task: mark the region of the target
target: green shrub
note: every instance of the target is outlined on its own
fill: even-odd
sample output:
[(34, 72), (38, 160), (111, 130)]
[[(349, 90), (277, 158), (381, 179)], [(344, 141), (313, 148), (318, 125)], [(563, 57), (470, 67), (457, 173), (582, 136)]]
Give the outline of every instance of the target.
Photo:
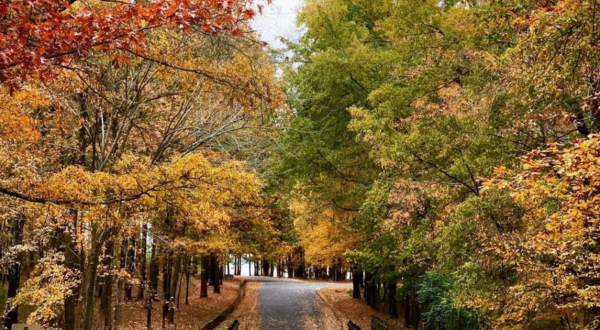
[(475, 309), (463, 307), (458, 307), (453, 304), (451, 293), (456, 288), (454, 276), (438, 272), (428, 272), (423, 276), (423, 280), (417, 291), (419, 304), (424, 307), (423, 317), (426, 329), (439, 330), (470, 330), (481, 329), (483, 326), (481, 318)]
[(5, 287), (4, 286), (0, 284), (0, 317), (4, 312), (6, 304), (7, 298), (7, 291)]

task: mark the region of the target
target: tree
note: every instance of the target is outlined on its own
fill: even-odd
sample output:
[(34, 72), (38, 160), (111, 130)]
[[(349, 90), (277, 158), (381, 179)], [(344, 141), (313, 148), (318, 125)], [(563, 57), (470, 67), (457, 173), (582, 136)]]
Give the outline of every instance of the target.
[[(308, 1), (300, 13), (299, 21), (307, 26), (307, 31), (297, 44), (289, 44), (295, 55), (284, 67), (290, 106), (293, 111), (286, 128), (280, 135), (267, 164), (272, 186), (279, 188), (283, 206), (291, 210), (290, 218), (295, 218), (294, 227), (298, 240), (290, 239), (291, 246), (296, 252), (288, 256), (288, 274), (296, 267), (302, 274), (304, 262), (308, 262), (316, 276), (322, 277), (326, 266), (337, 268), (337, 278), (341, 277), (342, 268), (350, 267), (343, 254), (345, 248), (358, 243), (360, 234), (354, 225), (357, 213), (370, 186), (377, 174), (377, 168), (365, 155), (368, 151), (367, 144), (355, 141), (355, 134), (346, 128), (351, 118), (347, 108), (355, 104), (365, 105), (369, 91), (379, 82), (387, 78), (386, 67), (388, 59), (365, 52), (364, 43), (377, 42), (377, 33), (368, 27), (371, 23), (364, 11), (375, 16), (380, 15), (380, 4), (361, 2), (353, 17), (344, 1)], [(326, 250), (335, 253), (325, 258)]]
[(212, 34), (229, 31), (237, 35), (243, 33), (238, 20), (252, 18), (256, 14), (251, 1), (204, 1), (200, 2), (171, 0), (148, 3), (109, 3), (98, 1), (91, 2), (42, 0), (26, 4), (21, 1), (6, 2), (0, 5), (1, 32), (0, 46), (2, 50), (0, 58), (0, 82), (14, 86), (18, 83), (15, 79), (47, 78), (55, 74), (54, 69), (68, 63), (73, 58), (82, 58), (94, 51), (113, 53), (113, 58), (117, 61), (128, 61), (116, 50), (142, 57), (148, 41), (146, 33), (159, 29), (180, 29), (190, 33), (195, 31)]
[[(31, 321), (67, 329), (90, 329), (94, 327), (97, 290), (102, 289), (101, 308), (104, 327), (112, 328), (120, 323), (122, 306), (135, 284), (143, 279), (139, 254), (144, 253), (136, 243), (141, 236), (150, 234), (153, 242), (148, 291), (149, 305), (158, 294), (158, 269), (165, 269), (167, 293), (175, 296), (181, 265), (186, 258), (213, 251), (224, 254), (235, 248), (238, 223), (248, 222), (247, 227), (269, 226), (260, 201), (260, 179), (243, 163), (235, 160), (236, 143), (252, 138), (244, 130), (267, 126), (275, 109), (279, 110), (282, 97), (263, 49), (253, 37), (235, 38), (236, 30), (227, 29), (244, 23), (230, 22), (209, 33), (179, 31), (177, 25), (145, 30), (143, 44), (114, 46), (120, 57), (103, 54), (110, 49), (92, 47), (86, 52), (69, 54), (69, 61), (45, 61), (46, 68), (17, 64), (9, 70), (23, 69), (24, 79), (18, 90), (3, 89), (0, 95), (8, 106), (0, 108), (3, 127), (0, 131), (1, 141), (0, 190), (4, 196), (26, 210), (26, 235), (29, 242), (38, 242), (47, 252), (31, 252), (35, 259), (32, 275), (10, 302), (11, 310), (22, 304), (33, 304), (38, 308), (29, 315)], [(91, 13), (111, 15), (110, 9), (120, 10), (130, 5), (107, 5), (107, 9)], [(33, 248), (28, 244), (11, 243), (6, 251)], [(5, 259), (3, 270), (18, 264), (16, 259)], [(230, 14), (242, 8), (214, 7)], [(119, 266), (110, 260), (121, 254)], [(175, 310), (171, 307), (168, 319), (173, 320)], [(38, 81), (44, 76), (61, 78)], [(215, 77), (204, 70), (214, 70)]]
[(595, 181), (597, 177), (597, 161), (600, 143), (596, 134), (587, 139), (575, 141), (565, 149), (554, 143), (545, 149), (531, 152), (522, 161), (522, 169), (510, 171), (500, 167), (487, 185), (489, 189), (509, 192), (514, 202), (527, 211), (522, 214), (520, 225), (507, 235), (491, 237), (487, 245), (488, 252), (499, 257), (516, 273), (516, 280), (509, 286), (508, 295), (502, 306), (502, 315), (497, 321), (499, 328), (510, 328), (516, 326), (527, 326), (541, 321), (550, 326), (564, 329), (594, 327), (599, 323), (597, 291), (598, 273), (596, 237), (598, 231)]

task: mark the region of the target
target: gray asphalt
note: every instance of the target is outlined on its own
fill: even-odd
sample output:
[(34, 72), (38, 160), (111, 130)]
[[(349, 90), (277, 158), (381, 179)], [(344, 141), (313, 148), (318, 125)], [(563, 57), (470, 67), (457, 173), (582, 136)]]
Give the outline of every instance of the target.
[(306, 323), (318, 324), (320, 317), (319, 305), (317, 290), (328, 287), (349, 287), (349, 283), (308, 282), (293, 280), (263, 277), (248, 277), (248, 279), (254, 280), (263, 283), (259, 289), (258, 304), (258, 312), (260, 321), (261, 329), (266, 330), (297, 330), (309, 328)]

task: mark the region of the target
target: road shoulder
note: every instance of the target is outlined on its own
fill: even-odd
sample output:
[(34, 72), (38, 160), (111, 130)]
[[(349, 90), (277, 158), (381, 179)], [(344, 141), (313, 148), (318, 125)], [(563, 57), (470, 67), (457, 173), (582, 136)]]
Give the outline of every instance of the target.
[(241, 301), (227, 319), (218, 327), (215, 329), (221, 330), (225, 330), (237, 319), (240, 323), (239, 330), (260, 330), (258, 312), (258, 292), (262, 283), (250, 280), (247, 280), (245, 291), (245, 294)]
[(352, 298), (350, 288), (338, 287), (329, 287), (318, 290), (317, 293), (333, 312), (336, 318), (345, 326), (350, 320), (361, 327), (363, 329), (370, 329), (371, 316), (376, 316), (387, 321), (389, 325), (402, 326), (401, 320), (396, 319), (396, 320), (391, 319), (384, 314), (374, 310), (366, 304), (364, 300), (354, 299)]

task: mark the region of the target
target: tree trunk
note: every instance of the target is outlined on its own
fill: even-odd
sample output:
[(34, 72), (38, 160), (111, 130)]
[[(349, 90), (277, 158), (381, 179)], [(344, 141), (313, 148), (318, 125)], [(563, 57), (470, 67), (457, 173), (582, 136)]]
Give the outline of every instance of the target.
[(105, 241), (110, 237), (110, 230), (105, 230), (101, 233), (98, 232), (97, 224), (92, 224), (91, 237), (92, 247), (90, 253), (89, 262), (86, 274), (86, 282), (87, 290), (86, 295), (85, 310), (83, 328), (85, 330), (91, 330), (93, 326), (93, 317), (95, 309), (96, 296), (95, 292), (96, 288), (97, 273), (101, 251)]
[(404, 312), (405, 326), (407, 329), (412, 327), (418, 330), (420, 321), (420, 313), (417, 298), (411, 293), (406, 293), (404, 296)]
[(341, 258), (335, 258), (334, 261), (334, 268), (335, 266), (334, 273), (334, 281), (336, 282), (343, 281), (345, 278), (343, 276), (342, 262)]
[(137, 295), (137, 299), (140, 300), (144, 299), (144, 292), (147, 285), (146, 272), (147, 267), (146, 263), (147, 247), (147, 237), (148, 225), (149, 224), (145, 223), (142, 229), (142, 237), (140, 243), (140, 258), (138, 258), (139, 262), (140, 281), (140, 285), (139, 290)]
[(209, 256), (205, 255), (204, 254), (201, 258), (201, 289), (200, 298), (207, 298), (208, 296), (208, 291), (207, 286), (208, 288), (209, 268)]
[(371, 281), (373, 282), (372, 287), (373, 285), (373, 299), (372, 303), (374, 304), (371, 306), (377, 310), (379, 310), (381, 300), (380, 299), (380, 284), (379, 282)]
[(292, 257), (293, 256), (289, 255), (287, 257), (287, 264), (288, 278), (293, 278), (294, 276), (293, 272)]
[(153, 240), (151, 253), (149, 281), (150, 290), (152, 295), (152, 299), (158, 300), (158, 280), (160, 269), (159, 264), (157, 258), (157, 249), (156, 242)]
[(176, 305), (178, 311), (180, 306), (181, 289), (182, 291), (183, 280), (185, 273), (184, 271), (180, 271), (179, 283), (178, 286), (179, 286), (177, 294), (177, 303)]
[[(116, 303), (114, 317), (115, 325), (119, 324), (121, 319), (120, 310), (121, 312), (122, 298), (122, 293), (124, 286), (124, 279), (120, 276), (118, 277), (117, 286)], [(128, 242), (127, 239), (122, 239), (121, 243), (119, 255), (119, 269), (123, 271), (126, 267), (127, 250)]]
[(234, 255), (233, 265), (234, 263), (233, 275), (239, 275), (237, 274), (238, 270), (238, 266), (237, 259), (238, 257)]
[(169, 255), (165, 261), (162, 266), (162, 276), (163, 284), (162, 282), (163, 290), (163, 300), (168, 300), (170, 296), (169, 292), (170, 288), (170, 282), (171, 260), (171, 256)]
[(373, 294), (374, 296), (372, 281), (372, 275), (370, 272), (366, 272), (365, 277), (365, 284), (364, 297), (366, 302), (368, 306), (373, 306)]
[[(8, 268), (8, 285), (7, 298), (11, 298), (15, 297), (20, 285), (21, 267), (22, 257), (20, 252), (14, 263)], [(22, 244), (25, 219), (22, 215), (18, 215), (13, 221), (11, 228), (12, 242), (13, 246)], [(11, 329), (13, 323), (18, 323), (18, 305), (5, 315), (7, 316), (4, 320), (4, 328)]]
[(167, 261), (163, 268), (163, 310), (162, 317), (163, 329), (165, 326), (165, 322), (168, 316), (171, 299), (171, 287), (172, 265), (172, 256), (173, 252), (169, 250)]
[(281, 270), (281, 259), (278, 259), (277, 266), (277, 277), (282, 277)]
[(305, 272), (304, 265), (302, 264), (300, 264), (295, 272), (295, 277), (300, 278), (305, 278)]
[(171, 286), (169, 290), (170, 295), (169, 299), (175, 299), (177, 291), (181, 265), (181, 255), (178, 253), (175, 258), (175, 260), (173, 266), (173, 272), (170, 277), (170, 284)]
[(191, 269), (192, 265), (192, 262), (191, 257), (186, 268), (186, 284), (185, 303), (187, 305), (189, 305), (189, 286)]
[(387, 288), (388, 302), (388, 313), (390, 317), (395, 319), (399, 317), (398, 313), (397, 302), (396, 297), (397, 285), (395, 281), (392, 281), (386, 285), (389, 287)]
[(299, 258), (297, 271), (295, 275), (295, 277), (301, 278), (305, 278), (305, 268), (304, 253), (302, 248), (299, 248), (298, 251), (298, 256)]
[(213, 254), (211, 254), (211, 274), (212, 272), (211, 282), (213, 286), (213, 292), (217, 294), (220, 294), (220, 284), (219, 286), (220, 281), (219, 268), (218, 258)]
[(338, 277), (339, 273), (339, 271), (337, 267), (337, 261), (334, 259), (332, 271), (333, 275), (333, 281), (335, 282), (339, 281)]
[(411, 302), (410, 298), (408, 294), (404, 294), (404, 298), (403, 296), (404, 302), (404, 324), (406, 328), (410, 328), (411, 324), (411, 315), (412, 317), (411, 310)]
[[(63, 233), (63, 241), (65, 245), (65, 266), (69, 269), (73, 270), (78, 269), (79, 256), (74, 252), (77, 250), (76, 241), (73, 237), (77, 229), (78, 215), (76, 210), (72, 214), (74, 220), (73, 222), (73, 226), (70, 231), (68, 230)], [(64, 305), (64, 330), (77, 330), (77, 302), (79, 294), (79, 284), (72, 290), (72, 294), (65, 298)]]
[(219, 285), (223, 285), (224, 273), (224, 269), (223, 265), (220, 265), (219, 268)]
[(413, 311), (413, 315), (412, 317), (413, 321), (413, 325), (415, 329), (418, 329), (419, 328), (420, 318), (420, 314), (419, 305), (416, 296), (412, 299), (413, 306), (412, 311)]
[(361, 297), (360, 289), (363, 275), (362, 270), (356, 269), (355, 269), (352, 276), (353, 280), (353, 299), (360, 299)]
[(177, 294), (178, 284), (180, 275), (181, 261), (181, 254), (177, 253), (174, 264), (173, 272), (170, 277), (170, 282), (171, 280), (170, 286), (169, 293), (169, 301), (168, 320), (170, 324), (174, 324), (174, 305)]
[(264, 260), (263, 258), (262, 263), (263, 276), (269, 276), (270, 264), (265, 258)]
[(153, 289), (149, 289), (149, 291), (147, 295), (146, 302), (147, 313), (146, 322), (146, 328), (147, 330), (151, 330), (152, 328), (152, 306), (153, 294), (150, 294), (150, 291)]
[(126, 287), (125, 294), (127, 302), (132, 300), (132, 283), (131, 278), (133, 278), (135, 271), (135, 253), (137, 240), (134, 237), (129, 239), (129, 244), (127, 250), (127, 261), (126, 259), (127, 267), (126, 267), (130, 277), (126, 282)]
[(107, 274), (103, 276), (103, 281), (101, 299), (101, 310), (103, 315), (104, 321), (104, 326), (106, 330), (110, 330), (113, 328), (112, 305), (113, 281), (113, 277), (112, 273), (114, 253), (114, 240), (112, 237), (107, 241), (105, 255), (103, 260), (104, 272)]

